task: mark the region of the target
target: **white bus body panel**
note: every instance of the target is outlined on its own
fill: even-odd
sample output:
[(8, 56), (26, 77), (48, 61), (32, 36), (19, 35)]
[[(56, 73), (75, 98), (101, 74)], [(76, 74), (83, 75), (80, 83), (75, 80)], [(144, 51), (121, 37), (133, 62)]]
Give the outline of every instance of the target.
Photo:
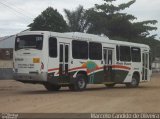
[[(142, 61), (143, 57), (141, 57), (141, 62), (126, 62), (116, 61), (116, 45), (121, 45), (133, 47), (137, 47), (141, 48), (142, 55), (144, 50), (148, 53), (149, 53), (150, 49), (147, 45), (117, 41), (107, 39), (109, 38), (92, 35), (86, 35), (83, 33), (62, 33), (48, 32), (44, 32), (38, 31), (40, 32), (27, 32), (19, 34), (17, 35), (42, 35), (43, 33), (43, 48), (41, 51), (32, 49), (26, 50), (24, 49), (14, 52), (14, 64), (15, 78), (16, 80), (33, 81), (37, 82), (41, 81), (46, 82), (48, 81), (48, 74), (51, 73), (58, 77), (59, 75), (59, 68), (60, 64), (59, 60), (60, 48), (60, 44), (67, 44), (69, 47), (69, 52), (68, 71), (69, 73), (75, 71), (73, 77), (71, 78), (75, 78), (77, 73), (82, 71), (86, 72), (89, 77), (89, 83), (95, 83), (94, 80), (94, 74), (99, 71), (96, 70), (92, 72), (87, 72), (87, 68), (83, 68), (83, 66), (82, 65), (86, 63), (92, 61), (90, 62), (95, 63), (100, 69), (102, 73), (103, 71), (104, 63), (103, 48), (106, 49), (112, 49), (113, 56), (112, 57), (112, 63), (111, 65), (115, 67), (111, 69), (114, 71), (118, 70), (123, 72), (123, 70), (127, 72), (128, 72), (125, 78), (121, 83), (130, 83), (132, 79), (133, 73), (138, 72), (140, 76), (140, 82), (145, 82), (150, 80), (151, 72), (148, 67), (147, 80), (142, 81), (143, 65)], [(82, 41), (102, 43), (102, 60), (80, 59), (74, 59), (72, 55), (72, 40), (77, 40)], [(58, 57), (54, 58), (49, 57), (49, 37), (53, 37), (57, 39), (57, 51)], [(33, 58), (39, 58), (41, 62), (37, 63), (33, 63)], [(105, 83), (101, 79), (98, 83)], [(43, 69), (41, 68), (42, 64), (44, 65)], [(104, 75), (100, 77), (104, 78)], [(149, 60), (148, 63), (149, 65)]]
[[(39, 82), (43, 81), (41, 82), (47, 81), (48, 65), (48, 43), (45, 41), (48, 41), (49, 33), (50, 32), (25, 32), (17, 35), (17, 36), (30, 35), (43, 35), (43, 48), (42, 50), (30, 49), (21, 49), (17, 51), (15, 51), (13, 55), (14, 65), (13, 72), (14, 70), (14, 76), (16, 80), (27, 81)], [(33, 60), (36, 59), (34, 58), (39, 59), (38, 63), (34, 63)], [(43, 64), (43, 68), (42, 70), (42, 66)]]

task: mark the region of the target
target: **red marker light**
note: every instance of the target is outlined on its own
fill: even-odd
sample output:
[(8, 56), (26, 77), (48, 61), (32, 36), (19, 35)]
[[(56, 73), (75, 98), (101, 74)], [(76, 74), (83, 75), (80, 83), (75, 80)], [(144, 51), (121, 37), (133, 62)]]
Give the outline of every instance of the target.
[(43, 70), (44, 69), (44, 65), (42, 61), (41, 63), (41, 69)]

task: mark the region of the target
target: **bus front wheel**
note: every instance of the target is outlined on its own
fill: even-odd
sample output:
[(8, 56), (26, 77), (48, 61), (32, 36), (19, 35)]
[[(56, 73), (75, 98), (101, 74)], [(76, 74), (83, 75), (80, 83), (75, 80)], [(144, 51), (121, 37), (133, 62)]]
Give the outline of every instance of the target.
[(129, 88), (135, 88), (139, 86), (139, 79), (137, 75), (133, 75), (132, 78), (131, 82), (126, 84), (126, 87)]
[(85, 89), (87, 85), (87, 77), (85, 75), (81, 74), (77, 74), (76, 78), (73, 84), (69, 85), (69, 89), (73, 91), (81, 91)]
[(49, 84), (51, 83), (48, 83), (44, 84), (44, 87), (49, 91), (57, 91), (62, 87), (58, 85)]

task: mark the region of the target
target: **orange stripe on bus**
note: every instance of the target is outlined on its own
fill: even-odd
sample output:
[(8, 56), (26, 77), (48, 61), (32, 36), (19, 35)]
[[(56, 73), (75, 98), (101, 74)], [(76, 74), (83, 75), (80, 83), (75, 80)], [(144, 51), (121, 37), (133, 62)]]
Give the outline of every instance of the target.
[(131, 68), (126, 66), (118, 65), (112, 65), (112, 68), (117, 68), (130, 70)]
[[(83, 67), (78, 67), (70, 69), (69, 70), (69, 71), (81, 69), (86, 69)], [(59, 68), (55, 68), (51, 69), (48, 69), (49, 73), (51, 71), (59, 70)]]
[(55, 68), (51, 69), (48, 69), (49, 73), (51, 71), (59, 70), (59, 68)]
[(69, 69), (69, 71), (81, 69), (87, 69), (83, 67), (77, 67), (75, 68)]
[[(116, 68), (130, 70), (131, 68), (130, 67), (119, 65), (112, 65), (112, 68)], [(76, 68), (72, 68), (67, 71), (70, 71), (82, 69), (86, 69), (83, 67), (74, 67)], [(104, 67), (99, 67), (91, 71), (89, 72), (91, 72), (102, 69), (105, 67), (103, 66)], [(51, 71), (59, 70), (59, 68), (55, 68), (47, 70), (50, 72)], [(107, 65), (106, 67), (108, 67)]]

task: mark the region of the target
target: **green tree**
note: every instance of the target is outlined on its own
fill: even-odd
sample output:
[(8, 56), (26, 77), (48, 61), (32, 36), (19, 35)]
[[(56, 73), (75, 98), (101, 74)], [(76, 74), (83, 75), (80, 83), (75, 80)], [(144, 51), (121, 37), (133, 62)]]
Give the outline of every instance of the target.
[(150, 31), (155, 30), (158, 28), (153, 26), (158, 22), (155, 20), (150, 20), (139, 22), (135, 22), (136, 19), (138, 19), (134, 16), (130, 14), (124, 13), (123, 9), (124, 10), (129, 7), (137, 1), (133, 0), (132, 0), (127, 3), (123, 3), (119, 5), (115, 6), (113, 2), (117, 0), (103, 0), (104, 2), (103, 4), (99, 5), (96, 4), (94, 7), (88, 10), (87, 11), (87, 19), (89, 20), (90, 24), (90, 26), (87, 32), (89, 33), (98, 34), (104, 34), (110, 38), (111, 39), (140, 43), (146, 44), (150, 46), (153, 58), (154, 60), (154, 57), (160, 57), (159, 53), (160, 51), (159, 49), (160, 45), (160, 41), (156, 40), (155, 39), (156, 34), (151, 36), (150, 33)]
[(91, 25), (90, 26), (88, 30), (89, 33), (100, 34), (104, 34), (110, 37), (110, 38), (115, 37), (120, 37), (128, 39), (131, 39), (139, 37), (147, 37), (149, 34), (150, 36), (149, 31), (156, 30), (157, 28), (152, 26), (148, 26), (151, 24), (155, 24), (158, 22), (155, 20), (151, 20), (139, 22), (133, 22), (133, 20), (138, 19), (134, 16), (126, 13), (121, 13), (121, 11), (125, 9), (130, 7), (134, 2), (135, 4), (135, 0), (132, 0), (127, 3), (123, 3), (119, 5), (116, 6), (111, 3), (117, 0), (102, 0), (105, 2), (101, 5), (96, 4), (94, 8), (92, 8), (87, 11), (88, 17), (87, 17), (89, 20)]
[(29, 25), (30, 29), (34, 31), (36, 30), (51, 31), (60, 32), (64, 32), (68, 31), (68, 28), (66, 23), (64, 19), (63, 18), (63, 17), (57, 10), (52, 8), (53, 7), (48, 7), (47, 9), (42, 12), (39, 16), (34, 19), (34, 22)]
[(148, 38), (146, 37), (153, 38), (154, 39), (156, 35), (157, 34), (150, 36), (150, 35), (149, 31), (156, 30), (157, 30), (157, 27), (151, 26), (150, 27), (150, 23), (152, 25), (154, 25), (158, 22), (155, 20), (147, 20), (149, 21), (136, 22), (132, 24), (132, 30), (133, 28), (132, 32), (137, 35), (141, 37)]
[(64, 11), (66, 15), (68, 27), (69, 27), (70, 31), (75, 32), (85, 32), (87, 30), (89, 22), (88, 21), (86, 17), (86, 11), (83, 7), (83, 5), (82, 7), (81, 5), (77, 7), (76, 10), (72, 11), (65, 9), (64, 10)]

